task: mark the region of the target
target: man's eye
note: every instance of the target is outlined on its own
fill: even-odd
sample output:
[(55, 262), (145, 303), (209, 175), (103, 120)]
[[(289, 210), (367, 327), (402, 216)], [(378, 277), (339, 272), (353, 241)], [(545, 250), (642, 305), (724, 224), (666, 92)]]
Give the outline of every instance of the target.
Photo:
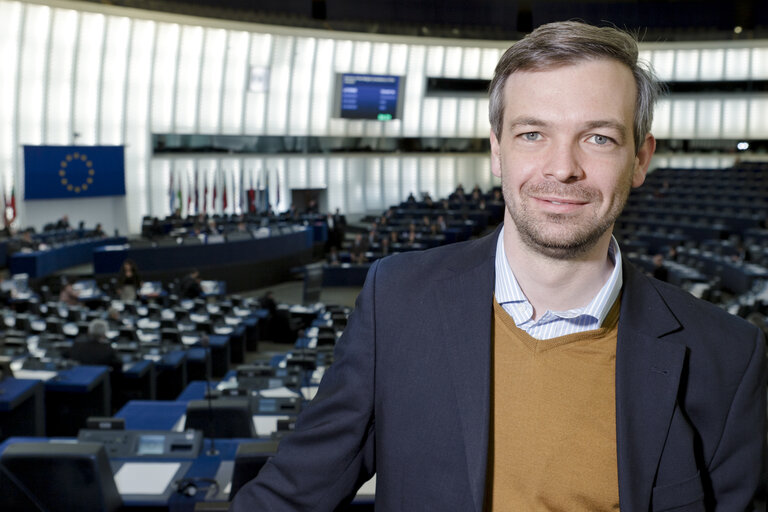
[(539, 139), (540, 135), (538, 132), (527, 132), (522, 135), (525, 140), (530, 141), (534, 141)]
[(591, 138), (592, 142), (598, 145), (606, 145), (610, 143), (611, 139), (608, 137), (601, 135), (593, 135)]

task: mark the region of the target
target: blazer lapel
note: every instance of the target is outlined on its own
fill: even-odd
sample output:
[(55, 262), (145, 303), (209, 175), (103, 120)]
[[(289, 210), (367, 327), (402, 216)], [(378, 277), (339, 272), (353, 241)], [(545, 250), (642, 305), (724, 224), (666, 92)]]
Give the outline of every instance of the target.
[(444, 343), (449, 363), (448, 368), (450, 372), (464, 436), (464, 450), (472, 495), (477, 512), (482, 510), (484, 496), (489, 427), (490, 377), (490, 349), (494, 271), (494, 254), (496, 235), (491, 235), (470, 246), (466, 259), (447, 269), (446, 278), (440, 281), (435, 288), (434, 302), (440, 312), (441, 323), (444, 327)]
[(651, 283), (631, 265), (624, 262), (624, 283), (618, 333), (616, 368), (616, 409), (619, 494), (622, 510), (648, 510), (655, 474), (676, 402), (679, 383), (686, 356), (686, 346), (658, 339), (682, 328)]

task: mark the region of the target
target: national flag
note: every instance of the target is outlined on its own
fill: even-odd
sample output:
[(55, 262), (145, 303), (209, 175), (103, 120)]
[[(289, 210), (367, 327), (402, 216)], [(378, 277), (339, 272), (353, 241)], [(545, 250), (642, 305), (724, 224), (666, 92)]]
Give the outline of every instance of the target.
[(4, 226), (8, 227), (10, 223), (9, 221), (8, 212), (8, 202), (7, 197), (4, 190), (2, 191), (3, 209), (3, 218)]
[[(192, 206), (193, 191), (192, 190), (193, 183), (188, 172), (187, 177), (187, 188), (186, 186), (187, 194), (187, 216), (191, 215), (192, 210), (191, 206)], [(194, 170), (191, 171), (194, 172)]]
[(199, 191), (199, 170), (195, 168), (194, 175), (194, 197), (195, 213), (198, 214), (200, 213), (199, 196), (200, 196)]
[(17, 216), (16, 201), (15, 190), (15, 186), (12, 187), (10, 203), (11, 212), (10, 223), (11, 223), (15, 220)]
[(245, 182), (245, 178), (246, 170), (241, 168), (240, 174), (239, 205), (239, 209), (241, 213), (245, 213), (247, 210), (247, 199)]
[(203, 213), (207, 213), (207, 206), (208, 200), (207, 202), (208, 194), (208, 184), (209, 180), (208, 178), (209, 174), (205, 170), (203, 176), (204, 183), (203, 204), (202, 209)]
[(213, 176), (213, 185), (212, 200), (213, 198), (212, 205), (212, 209), (214, 213), (217, 211), (217, 207), (216, 203), (217, 197), (217, 184), (219, 171), (215, 169)]
[(222, 211), (226, 213), (227, 205), (228, 205), (227, 200), (227, 176), (226, 172), (223, 173), (222, 190)]
[(267, 168), (265, 180), (264, 199), (264, 211), (269, 214), (270, 209), (269, 186), (270, 176), (270, 172)]
[(262, 168), (257, 173), (257, 180), (254, 197), (254, 210), (259, 212), (259, 208), (261, 200), (260, 196), (261, 194), (261, 180)]
[(176, 199), (174, 188), (174, 172), (172, 168), (170, 172), (169, 195), (169, 202), (170, 214), (173, 215), (175, 208), (175, 197)]
[(176, 192), (176, 198), (178, 202), (178, 205), (179, 215), (182, 216), (183, 203), (182, 200), (182, 186), (180, 178), (180, 176), (178, 176), (178, 184)]
[(276, 184), (276, 204), (275, 202), (276, 209), (279, 208), (280, 200), (280, 186), (279, 171), (276, 171), (276, 180), (275, 178)]

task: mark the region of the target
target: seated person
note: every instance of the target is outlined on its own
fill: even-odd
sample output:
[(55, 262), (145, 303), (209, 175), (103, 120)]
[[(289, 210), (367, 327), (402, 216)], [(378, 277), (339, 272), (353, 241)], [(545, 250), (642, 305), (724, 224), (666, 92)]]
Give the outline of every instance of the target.
[(107, 366), (111, 369), (110, 376), (110, 384), (112, 392), (112, 406), (113, 412), (123, 405), (124, 400), (122, 392), (122, 361), (117, 352), (110, 344), (107, 338), (108, 322), (103, 319), (95, 319), (90, 322), (87, 335), (78, 337), (71, 348), (69, 358), (82, 364), (90, 365)]
[(656, 254), (653, 258), (653, 269), (652, 273), (653, 277), (662, 281), (668, 281), (669, 277), (668, 269), (664, 266), (664, 262), (662, 254)]
[(72, 282), (70, 282), (66, 277), (59, 295), (59, 301), (67, 305), (73, 306), (79, 304), (79, 297), (77, 293), (74, 289)]
[(366, 252), (368, 251), (368, 247), (367, 240), (363, 238), (362, 234), (358, 233), (356, 235), (353, 243), (349, 250), (352, 263), (357, 264), (361, 264), (366, 263)]
[(260, 307), (269, 311), (270, 315), (275, 315), (277, 311), (277, 305), (272, 291), (266, 291), (265, 293), (259, 300)]
[(338, 251), (336, 247), (337, 246), (331, 246), (329, 252), (327, 256), (327, 263), (330, 265), (339, 265), (340, 263), (340, 259)]
[(200, 272), (196, 269), (193, 269), (188, 275), (183, 278), (179, 286), (180, 297), (193, 299), (200, 297), (203, 292), (201, 284)]
[(137, 292), (141, 287), (142, 282), (141, 281), (136, 263), (130, 259), (125, 259), (122, 265), (117, 280), (117, 293), (120, 299), (124, 301), (130, 301), (135, 300), (137, 296)]
[(93, 230), (92, 235), (92, 236), (96, 237), (100, 237), (102, 238), (107, 236), (103, 229), (102, 225), (101, 223), (97, 223)]
[(67, 230), (71, 227), (69, 222), (68, 215), (64, 215), (57, 221), (56, 228), (56, 229), (63, 230)]
[(87, 335), (78, 337), (75, 341), (70, 352), (70, 358), (83, 364), (109, 366), (116, 372), (122, 371), (122, 363), (117, 353), (110, 344), (107, 338), (108, 326), (108, 321), (98, 318), (91, 321), (88, 327)]
[(28, 252), (37, 251), (39, 248), (39, 243), (32, 238), (32, 230), (24, 230), (21, 234), (17, 244), (18, 249), (22, 252)]

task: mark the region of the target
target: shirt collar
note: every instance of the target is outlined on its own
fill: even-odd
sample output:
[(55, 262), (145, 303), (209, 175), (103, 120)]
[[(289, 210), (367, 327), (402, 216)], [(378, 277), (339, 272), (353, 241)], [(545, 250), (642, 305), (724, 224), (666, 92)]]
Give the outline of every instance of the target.
[[(501, 305), (508, 304), (513, 307), (504, 309), (510, 311), (515, 323), (519, 324), (530, 319), (533, 313), (533, 308), (521, 289), (507, 260), (504, 250), (503, 236), (505, 229), (501, 228), (497, 241), (495, 260), (495, 295), (497, 302)], [(575, 318), (581, 316), (588, 316), (594, 319), (597, 325), (601, 325), (620, 293), (623, 282), (623, 276), (620, 249), (616, 240), (612, 235), (607, 255), (614, 265), (611, 275), (596, 295), (586, 306), (563, 311), (550, 311), (551, 314), (561, 318)], [(546, 313), (539, 318), (552, 317)]]

